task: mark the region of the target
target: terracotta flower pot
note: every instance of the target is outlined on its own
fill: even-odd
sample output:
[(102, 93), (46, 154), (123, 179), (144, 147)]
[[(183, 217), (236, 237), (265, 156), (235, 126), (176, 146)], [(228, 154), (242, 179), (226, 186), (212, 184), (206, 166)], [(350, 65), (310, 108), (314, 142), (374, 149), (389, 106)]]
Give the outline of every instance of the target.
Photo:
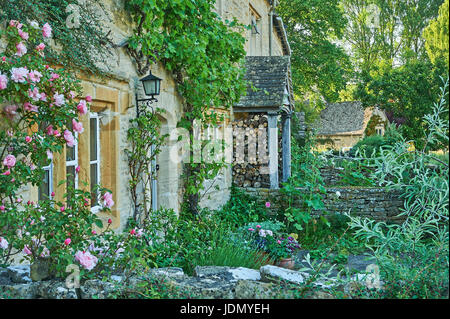
[(277, 266), (280, 267), (293, 270), (295, 266), (295, 262), (293, 258), (285, 258), (283, 259), (282, 259), (277, 262)]

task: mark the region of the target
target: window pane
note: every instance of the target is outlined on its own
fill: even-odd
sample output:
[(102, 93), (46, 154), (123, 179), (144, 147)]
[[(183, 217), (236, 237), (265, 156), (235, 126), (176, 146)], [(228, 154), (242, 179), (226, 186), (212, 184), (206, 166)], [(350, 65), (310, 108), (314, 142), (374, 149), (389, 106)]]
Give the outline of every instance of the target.
[(67, 166), (67, 185), (71, 187), (74, 187), (75, 183), (75, 174), (76, 174), (75, 170), (75, 166)]
[[(74, 161), (76, 159), (75, 156), (75, 147), (68, 147), (67, 145), (66, 150), (66, 161)], [(68, 128), (68, 130), (72, 131), (73, 127), (72, 123), (69, 123)]]
[(94, 191), (95, 186), (99, 183), (98, 178), (98, 165), (96, 164), (91, 164), (90, 169), (90, 173), (91, 177), (90, 181), (91, 185), (92, 201), (92, 202), (91, 206), (93, 207), (98, 205), (98, 193)]
[(97, 118), (91, 118), (90, 121), (90, 160), (93, 161), (97, 160), (97, 141), (98, 137), (97, 126)]
[(42, 182), (39, 186), (38, 193), (38, 197), (39, 201), (47, 199), (50, 197), (50, 171), (45, 169), (44, 178)]

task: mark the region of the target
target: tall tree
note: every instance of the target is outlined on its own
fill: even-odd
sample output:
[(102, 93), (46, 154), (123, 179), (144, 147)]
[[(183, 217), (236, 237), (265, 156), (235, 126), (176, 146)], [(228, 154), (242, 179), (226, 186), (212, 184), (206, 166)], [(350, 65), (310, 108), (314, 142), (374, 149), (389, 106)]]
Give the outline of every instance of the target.
[(446, 0), (442, 5), (439, 10), (439, 14), (438, 18), (431, 21), (429, 25), (424, 31), (425, 46), (427, 51), (428, 55), (433, 63), (435, 63), (437, 59), (442, 58), (447, 62), (447, 68), (449, 63), (449, 0)]
[(335, 0), (281, 0), (277, 9), (285, 24), (287, 31), (292, 51), (292, 69), (295, 94), (302, 99), (315, 95), (320, 95), (329, 101), (335, 101), (339, 96), (339, 91), (346, 87), (351, 69), (350, 59), (343, 49), (332, 41), (342, 38), (346, 23), (343, 12)]
[(341, 4), (349, 23), (345, 36), (345, 40), (351, 48), (353, 58), (360, 71), (372, 71), (380, 62), (395, 65), (404, 64), (407, 60), (418, 58), (423, 55), (424, 41), (422, 37), (422, 32), (431, 19), (435, 18), (438, 14), (439, 7), (444, 0), (341, 0)]

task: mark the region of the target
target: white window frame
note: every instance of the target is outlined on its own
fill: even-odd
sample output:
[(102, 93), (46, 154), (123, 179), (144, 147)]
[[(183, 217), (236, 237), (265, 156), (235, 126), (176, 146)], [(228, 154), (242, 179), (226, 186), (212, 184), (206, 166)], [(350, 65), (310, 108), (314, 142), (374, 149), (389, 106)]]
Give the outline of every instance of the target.
[[(74, 150), (74, 160), (70, 161), (67, 161), (67, 149), (66, 152), (66, 180), (67, 178), (67, 168), (70, 167), (74, 167), (74, 173), (75, 171), (74, 178), (74, 188), (77, 189), (78, 187), (78, 175), (76, 172), (76, 168), (77, 168), (79, 164), (78, 141), (78, 133), (74, 133), (74, 137), (75, 139), (73, 148)], [(68, 148), (68, 146), (65, 147)]]
[[(51, 161), (50, 165), (43, 167), (43, 169), (46, 173), (48, 171), (49, 178), (48, 189), (49, 190), (48, 199), (52, 199), (51, 193), (52, 194), (54, 190), (53, 185), (53, 161)], [(45, 200), (44, 198), (39, 198), (38, 201)], [(39, 189), (38, 191), (38, 196), (39, 194)]]
[[(100, 139), (100, 117), (98, 113), (96, 113), (90, 112), (89, 121), (89, 128), (91, 119), (96, 119), (97, 141), (97, 153), (96, 160), (92, 161), (89, 157), (89, 168), (91, 169), (92, 165), (95, 164), (97, 165), (97, 181), (100, 186), (101, 182), (101, 173), (100, 175), (101, 170), (100, 167), (101, 159), (100, 154), (101, 156), (100, 148), (101, 150)], [(101, 201), (101, 194), (98, 194), (98, 205), (91, 207), (91, 212), (95, 214), (101, 211), (102, 208), (100, 203)], [(90, 146), (89, 144), (89, 148), (90, 150)]]

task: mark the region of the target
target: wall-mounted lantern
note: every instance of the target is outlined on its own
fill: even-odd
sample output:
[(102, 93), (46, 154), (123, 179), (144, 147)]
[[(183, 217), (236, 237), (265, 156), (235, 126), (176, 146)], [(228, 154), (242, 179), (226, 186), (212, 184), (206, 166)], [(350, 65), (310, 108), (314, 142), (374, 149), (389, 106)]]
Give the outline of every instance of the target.
[(152, 111), (153, 114), (153, 110), (151, 106), (151, 103), (159, 101), (154, 97), (160, 95), (161, 81), (163, 80), (155, 76), (150, 72), (150, 74), (140, 80), (142, 82), (144, 90), (146, 96), (150, 96), (150, 98), (143, 99), (139, 99), (138, 94), (137, 92), (136, 95), (136, 99), (137, 115), (139, 118), (140, 112), (139, 104), (141, 103), (145, 105), (145, 107), (151, 107)]

